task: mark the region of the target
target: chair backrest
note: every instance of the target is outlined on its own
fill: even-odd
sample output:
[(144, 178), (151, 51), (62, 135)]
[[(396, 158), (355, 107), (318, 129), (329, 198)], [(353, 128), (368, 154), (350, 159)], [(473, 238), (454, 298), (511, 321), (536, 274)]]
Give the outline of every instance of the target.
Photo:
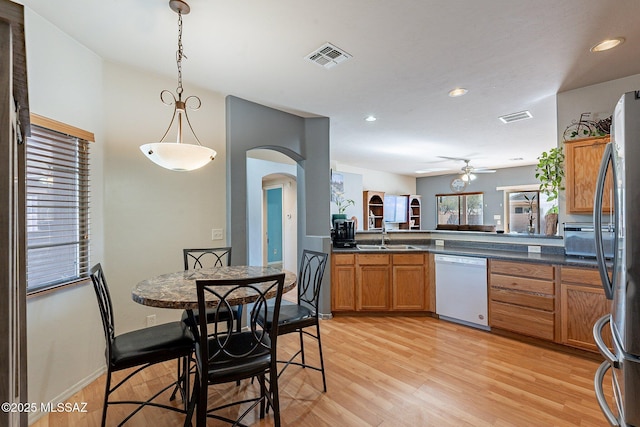
[(202, 268), (219, 267), (231, 265), (231, 255), (232, 247), (220, 247), (218, 248), (188, 249), (183, 249), (184, 269), (186, 270)]
[[(210, 279), (196, 280), (198, 303), (198, 309), (201, 313), (207, 310), (215, 312), (215, 318), (213, 322), (205, 316), (198, 316), (198, 329), (196, 333), (196, 352), (199, 364), (206, 360), (210, 363), (215, 363), (216, 359), (241, 359), (250, 358), (252, 354), (263, 352), (267, 350), (275, 352), (278, 333), (278, 321), (283, 290), (285, 273), (274, 275), (242, 279), (226, 279), (222, 280)], [(249, 313), (247, 325), (250, 331), (241, 333), (245, 338), (240, 346), (236, 341), (232, 346), (233, 341), (230, 336), (239, 333), (226, 329), (228, 313), (235, 314), (231, 307), (238, 304), (237, 300), (233, 301), (238, 295), (253, 300), (253, 306)], [(273, 312), (273, 326), (269, 332), (259, 326), (259, 318), (266, 319), (268, 306)], [(217, 344), (217, 351), (213, 354), (209, 354), (208, 340), (215, 340)], [(216, 308), (207, 307), (206, 300), (219, 300)], [(268, 299), (273, 299), (275, 305), (267, 304)]]
[(313, 251), (305, 249), (303, 252), (298, 277), (298, 303), (303, 304), (315, 311), (317, 316), (320, 291), (323, 277), (328, 257), (327, 253)]
[(107, 363), (109, 363), (111, 355), (111, 346), (115, 336), (115, 326), (112, 302), (103, 270), (100, 263), (98, 263), (90, 270), (90, 276), (93, 283), (101, 315), (106, 341), (106, 351)]

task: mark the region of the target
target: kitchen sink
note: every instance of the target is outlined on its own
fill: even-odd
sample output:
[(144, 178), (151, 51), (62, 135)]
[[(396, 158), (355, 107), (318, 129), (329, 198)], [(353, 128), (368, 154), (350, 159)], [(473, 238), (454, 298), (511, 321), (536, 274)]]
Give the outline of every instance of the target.
[(420, 249), (416, 247), (411, 245), (401, 244), (391, 245), (393, 244), (387, 244), (389, 245), (385, 245), (385, 248), (389, 250), (415, 250)]
[(360, 244), (356, 247), (361, 250), (415, 250), (420, 249), (412, 245), (400, 244), (392, 245), (394, 244), (378, 245), (374, 245)]
[(363, 244), (365, 245), (357, 245), (357, 248), (361, 250), (385, 250), (386, 248), (385, 246), (381, 245), (369, 245)]

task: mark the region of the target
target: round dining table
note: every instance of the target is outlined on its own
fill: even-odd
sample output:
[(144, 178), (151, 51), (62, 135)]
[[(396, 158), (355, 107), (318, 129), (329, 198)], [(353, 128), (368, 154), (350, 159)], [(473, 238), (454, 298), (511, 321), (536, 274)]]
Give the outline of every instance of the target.
[[(223, 280), (236, 279), (256, 278), (285, 273), (283, 292), (288, 292), (296, 286), (297, 281), (296, 274), (286, 270), (271, 267), (255, 266), (246, 266), (227, 266), (180, 271), (161, 275), (140, 281), (132, 290), (132, 299), (139, 304), (161, 308), (194, 310), (198, 308), (198, 303), (196, 285), (196, 280), (203, 279)], [(239, 289), (231, 294), (227, 301), (231, 305), (241, 305), (250, 303), (256, 300), (257, 296), (255, 292)], [(212, 295), (207, 298), (207, 307), (214, 307), (218, 306), (218, 300)], [(267, 294), (267, 298), (275, 297), (275, 289), (272, 295)], [(269, 287), (272, 283), (265, 283)]]

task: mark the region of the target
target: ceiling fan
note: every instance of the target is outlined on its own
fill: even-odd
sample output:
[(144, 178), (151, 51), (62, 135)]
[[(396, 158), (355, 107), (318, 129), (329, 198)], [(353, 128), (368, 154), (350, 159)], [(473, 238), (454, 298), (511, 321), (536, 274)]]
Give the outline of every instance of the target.
[(458, 158), (452, 157), (442, 156), (438, 156), (438, 157), (449, 160), (462, 161), (466, 163), (461, 169), (461, 179), (466, 182), (469, 183), (476, 178), (475, 174), (490, 173), (494, 173), (497, 171), (493, 169), (480, 168), (476, 168), (470, 164), (471, 159)]

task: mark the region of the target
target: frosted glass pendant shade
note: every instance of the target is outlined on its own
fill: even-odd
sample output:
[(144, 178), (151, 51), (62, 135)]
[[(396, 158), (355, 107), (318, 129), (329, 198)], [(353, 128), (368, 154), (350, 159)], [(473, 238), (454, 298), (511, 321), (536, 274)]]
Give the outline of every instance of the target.
[(179, 143), (161, 142), (157, 143), (150, 143), (142, 145), (140, 148), (145, 156), (158, 165), (164, 168), (176, 171), (190, 171), (200, 168), (204, 166), (214, 159), (217, 154), (215, 150), (199, 145)]

